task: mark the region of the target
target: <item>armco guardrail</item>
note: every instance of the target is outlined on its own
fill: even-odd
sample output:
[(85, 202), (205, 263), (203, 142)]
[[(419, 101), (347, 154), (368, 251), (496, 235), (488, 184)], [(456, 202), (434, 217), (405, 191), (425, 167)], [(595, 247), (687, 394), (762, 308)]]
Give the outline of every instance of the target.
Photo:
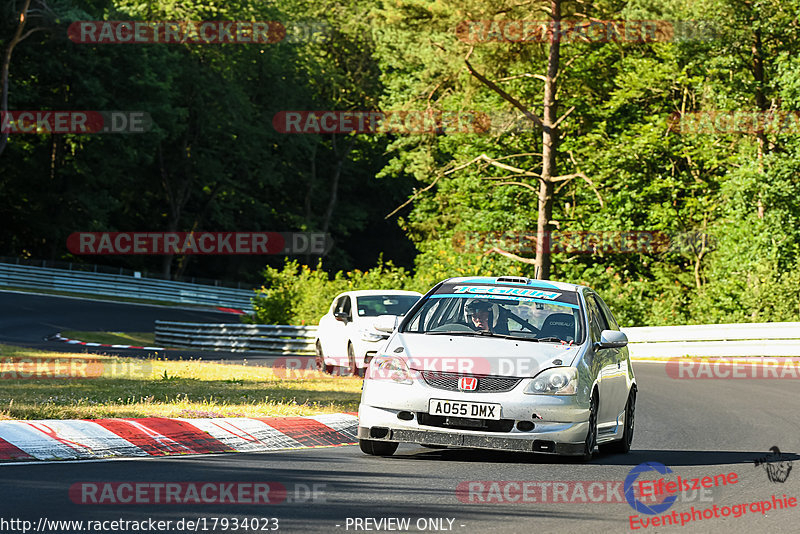
[(291, 355), (310, 356), (315, 355), (314, 342), (317, 326), (262, 325), (252, 324), (210, 324), (155, 321), (155, 344), (178, 347), (199, 348), (209, 350), (240, 351), (249, 350), (279, 356)]
[[(785, 323), (759, 323), (622, 328), (628, 337), (630, 354), (634, 358), (654, 358), (692, 356), (725, 357), (748, 356), (800, 356), (800, 322)], [(217, 350), (254, 350), (279, 355), (313, 355), (316, 326), (180, 323), (156, 321), (156, 343), (180, 347), (190, 347)]]
[(147, 278), (78, 271), (74, 271), (0, 263), (0, 286), (36, 289), (45, 289), (84, 294), (123, 297), (186, 304), (193, 304), (241, 309), (247, 311), (252, 309), (251, 299), (254, 295), (254, 291)]
[(800, 322), (786, 322), (782, 323), (753, 323), (651, 327), (638, 327), (622, 329), (628, 337), (630, 354), (634, 358), (655, 358), (688, 356), (715, 357), (738, 357), (755, 356), (788, 357), (800, 356)]

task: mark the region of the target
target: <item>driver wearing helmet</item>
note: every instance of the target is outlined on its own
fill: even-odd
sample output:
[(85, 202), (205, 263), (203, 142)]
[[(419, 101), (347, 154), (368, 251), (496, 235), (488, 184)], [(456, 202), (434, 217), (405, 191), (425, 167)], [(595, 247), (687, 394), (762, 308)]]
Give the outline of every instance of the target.
[(486, 301), (472, 300), (465, 305), (465, 311), (468, 325), (477, 331), (482, 331), (491, 332), (491, 327), (493, 320), (492, 305)]

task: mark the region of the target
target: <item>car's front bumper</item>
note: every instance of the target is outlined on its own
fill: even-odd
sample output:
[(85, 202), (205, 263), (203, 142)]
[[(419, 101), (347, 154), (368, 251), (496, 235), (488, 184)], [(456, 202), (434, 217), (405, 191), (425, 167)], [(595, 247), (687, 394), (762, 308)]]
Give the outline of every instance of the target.
[(462, 434), (450, 431), (446, 432), (425, 430), (421, 431), (398, 429), (389, 429), (388, 434), (380, 438), (371, 435), (370, 429), (358, 426), (358, 438), (379, 441), (395, 441), (405, 443), (415, 443), (429, 445), (433, 445), (527, 452), (537, 452), (561, 455), (582, 455), (584, 450), (584, 443), (563, 443), (532, 439), (528, 436), (524, 439), (471, 434)]
[[(502, 393), (465, 393), (434, 388), (419, 379), (412, 384), (399, 384), (386, 380), (374, 381), (366, 380), (359, 410), (358, 438), (411, 443), (550, 453), (568, 455), (582, 454), (588, 427), (589, 406), (583, 406), (578, 395), (551, 396), (545, 395), (529, 395), (521, 392), (528, 383), (525, 379), (511, 391)], [(503, 430), (447, 428), (441, 421), (432, 422), (427, 414), (429, 399), (495, 403), (501, 405), (501, 419), (505, 424)], [(516, 424), (523, 421), (533, 423), (533, 429), (527, 431), (519, 430)], [(411, 414), (411, 419), (405, 420), (398, 417), (401, 411), (406, 418)]]

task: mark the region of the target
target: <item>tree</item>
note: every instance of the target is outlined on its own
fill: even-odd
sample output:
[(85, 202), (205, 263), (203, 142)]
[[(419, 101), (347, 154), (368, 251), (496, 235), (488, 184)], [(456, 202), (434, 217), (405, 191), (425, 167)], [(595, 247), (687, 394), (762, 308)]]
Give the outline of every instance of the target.
[[(8, 112), (9, 76), (12, 56), (14, 49), (18, 44), (36, 32), (46, 30), (46, 26), (35, 26), (26, 30), (26, 26), (31, 19), (39, 19), (41, 24), (46, 24), (54, 14), (43, 0), (38, 0), (32, 5), (32, 0), (25, 0), (20, 10), (18, 17), (14, 17), (13, 3), (9, 4), (4, 8), (12, 13), (10, 20), (18, 19), (15, 31), (4, 50), (0, 72), (0, 117)], [(8, 142), (9, 132), (0, 132), (0, 154), (1, 156)]]

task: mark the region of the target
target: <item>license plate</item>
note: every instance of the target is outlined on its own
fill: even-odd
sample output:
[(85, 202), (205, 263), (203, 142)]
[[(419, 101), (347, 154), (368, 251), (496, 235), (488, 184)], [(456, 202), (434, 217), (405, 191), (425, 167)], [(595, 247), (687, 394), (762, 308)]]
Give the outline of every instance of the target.
[(439, 416), (452, 416), (470, 418), (500, 420), (501, 404), (484, 403), (465, 401), (457, 401), (434, 399), (429, 400), (429, 414)]

